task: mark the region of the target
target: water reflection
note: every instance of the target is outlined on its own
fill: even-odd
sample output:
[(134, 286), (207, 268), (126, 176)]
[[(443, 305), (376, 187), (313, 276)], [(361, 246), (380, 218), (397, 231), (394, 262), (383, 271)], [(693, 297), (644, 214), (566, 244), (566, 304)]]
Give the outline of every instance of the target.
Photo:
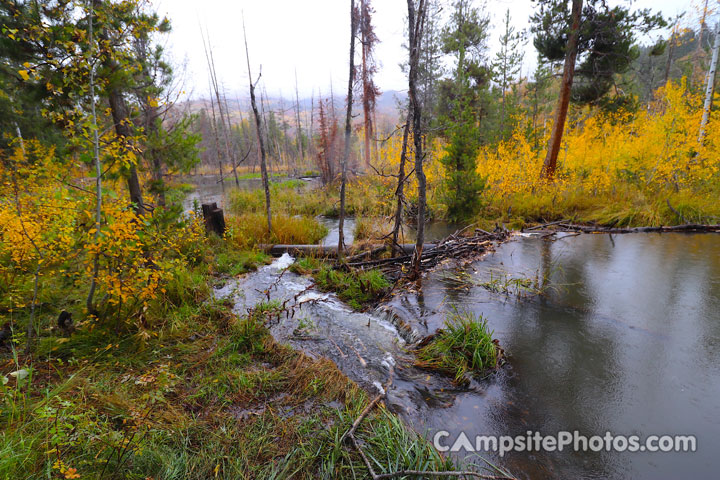
[(697, 434), (699, 448), (697, 453), (585, 453), (513, 454), (500, 461), (532, 478), (676, 478), (713, 476), (717, 466), (715, 453), (720, 445), (720, 364), (717, 359), (720, 343), (720, 241), (716, 235), (645, 235), (621, 236), (585, 235), (553, 241), (525, 237), (502, 246), (497, 253), (465, 270), (477, 284), (499, 271), (553, 285), (544, 297), (523, 299), (491, 292), (477, 285), (462, 289), (447, 280), (447, 271), (434, 272), (423, 284), (423, 298), (410, 294), (394, 300), (392, 306), (406, 318), (415, 319), (415, 328), (431, 332), (440, 327), (449, 304), (484, 314), (511, 358), (509, 368), (483, 386), (483, 393), (470, 392), (457, 396), (452, 406), (413, 422), (418, 429), (443, 429), (474, 434), (518, 435), (530, 429), (553, 435), (560, 430), (577, 430), (586, 435), (605, 434)]

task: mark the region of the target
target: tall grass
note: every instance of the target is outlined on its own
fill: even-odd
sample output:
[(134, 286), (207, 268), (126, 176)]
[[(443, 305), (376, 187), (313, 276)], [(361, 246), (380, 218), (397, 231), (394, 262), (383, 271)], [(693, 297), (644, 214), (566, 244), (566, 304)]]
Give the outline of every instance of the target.
[(235, 246), (242, 249), (252, 248), (260, 244), (315, 244), (327, 235), (328, 229), (314, 218), (289, 216), (285, 214), (273, 214), (273, 231), (269, 232), (267, 226), (267, 217), (262, 213), (248, 213), (233, 217), (229, 217), (227, 221), (229, 228), (228, 239)]

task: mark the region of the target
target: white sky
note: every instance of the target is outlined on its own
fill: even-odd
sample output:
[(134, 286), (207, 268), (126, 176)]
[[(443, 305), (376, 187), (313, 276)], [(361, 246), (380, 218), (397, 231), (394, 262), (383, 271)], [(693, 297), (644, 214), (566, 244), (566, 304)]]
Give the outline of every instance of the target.
[[(244, 11), (253, 74), (255, 78), (262, 62), (263, 84), (270, 95), (294, 96), (294, 76), (297, 69), (298, 84), (301, 98), (321, 88), (324, 95), (329, 93), (330, 78), (336, 95), (343, 95), (347, 87), (349, 34), (349, 0), (153, 0), (158, 13), (170, 18), (173, 28), (167, 47), (176, 63), (186, 62), (185, 81), (187, 95), (204, 98), (208, 91), (208, 73), (200, 31), (200, 24), (209, 31), (219, 80), (232, 96), (237, 92), (244, 97), (247, 92), (247, 71), (242, 32), (242, 15)], [(383, 90), (403, 90), (407, 88), (407, 81), (399, 66), (407, 54), (402, 47), (404, 40), (404, 19), (407, 13), (407, 0), (374, 0), (375, 15), (373, 19), (380, 42), (375, 52), (381, 66), (375, 81)], [(516, 29), (525, 29), (534, 6), (531, 0), (496, 0), (488, 3), (493, 29), (490, 42), (491, 56), (497, 48), (502, 18), (509, 7)], [(633, 2), (633, 7), (659, 9), (667, 17), (692, 8), (701, 0), (638, 0)], [(536, 54), (531, 42), (527, 43), (523, 74), (535, 66)], [(697, 16), (689, 12), (690, 21), (696, 21)]]

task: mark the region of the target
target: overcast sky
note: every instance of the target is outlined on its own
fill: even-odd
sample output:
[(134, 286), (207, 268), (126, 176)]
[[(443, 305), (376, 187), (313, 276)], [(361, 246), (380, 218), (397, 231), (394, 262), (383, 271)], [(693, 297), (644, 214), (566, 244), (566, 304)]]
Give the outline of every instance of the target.
[[(167, 47), (176, 63), (186, 63), (185, 82), (187, 95), (202, 97), (208, 93), (208, 73), (200, 31), (201, 24), (210, 35), (219, 80), (232, 96), (237, 92), (244, 96), (247, 91), (247, 69), (242, 34), (242, 17), (244, 13), (253, 72), (255, 77), (262, 63), (263, 83), (270, 95), (294, 96), (295, 70), (301, 98), (322, 89), (323, 94), (329, 93), (331, 77), (335, 95), (345, 95), (348, 70), (349, 24), (349, 0), (153, 0), (158, 12), (172, 20), (173, 31), (167, 41)], [(407, 81), (399, 66), (407, 54), (402, 47), (404, 40), (404, 19), (407, 13), (406, 0), (374, 0), (373, 5), (376, 11), (373, 19), (380, 42), (375, 52), (382, 66), (376, 77), (377, 84), (384, 90), (403, 90), (407, 88)], [(496, 51), (502, 18), (508, 7), (517, 30), (528, 28), (528, 19), (534, 7), (531, 0), (496, 0), (488, 3), (493, 28), (490, 45), (491, 52)], [(673, 16), (679, 12), (693, 9), (701, 0), (637, 0), (632, 7), (660, 9), (666, 16)], [(534, 67), (536, 54), (531, 44), (527, 42), (523, 74)]]

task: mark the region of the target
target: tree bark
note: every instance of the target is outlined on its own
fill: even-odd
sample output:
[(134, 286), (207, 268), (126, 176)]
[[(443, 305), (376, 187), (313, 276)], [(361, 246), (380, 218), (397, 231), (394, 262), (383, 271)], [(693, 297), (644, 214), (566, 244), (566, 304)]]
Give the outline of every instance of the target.
[[(117, 137), (122, 141), (129, 139), (132, 135), (129, 125), (129, 116), (127, 104), (119, 89), (115, 87), (111, 87), (108, 93), (108, 97), (116, 133)], [(137, 214), (142, 215), (146, 212), (142, 197), (142, 193), (137, 172), (136, 165), (132, 164), (128, 169), (128, 172), (126, 177), (131, 201)]]
[(350, 0), (350, 4), (351, 34), (349, 56), (349, 72), (347, 96), (346, 118), (345, 123), (345, 139), (344, 152), (342, 160), (341, 169), (340, 203), (339, 222), (338, 254), (341, 259), (345, 248), (344, 233), (344, 225), (346, 193), (347, 169), (347, 165), (350, 151), (352, 112), (353, 94), (353, 90), (355, 71), (354, 59), (355, 51), (356, 19), (355, 4), (354, 0)]
[(424, 241), (424, 233), (426, 198), (426, 179), (423, 168), (423, 147), (421, 113), (421, 108), (417, 93), (417, 87), (416, 82), (425, 9), (425, 0), (419, 0), (416, 13), (414, 0), (408, 0), (409, 50), (409, 65), (408, 82), (409, 86), (408, 93), (410, 101), (410, 109), (412, 116), (414, 145), (415, 149), (415, 171), (418, 182), (418, 208), (416, 245), (412, 264), (413, 276), (417, 278), (420, 274), (420, 266)]
[(559, 152), (563, 133), (567, 116), (574, 74), (578, 40), (583, 0), (573, 0), (572, 4), (571, 23), (571, 28), (567, 46), (561, 89), (557, 109), (555, 121), (541, 175), (541, 177), (550, 180), (554, 177), (557, 166), (557, 159)]
[[(95, 184), (96, 190), (95, 221), (95, 230), (93, 242), (97, 245), (99, 240), (102, 218), (102, 168), (99, 153), (99, 139), (96, 110), (95, 89), (95, 71), (93, 63), (90, 64), (89, 80), (91, 103), (91, 109), (93, 132), (93, 157), (96, 173), (96, 180)], [(86, 300), (86, 307), (88, 314), (94, 313), (94, 296), (97, 286), (97, 278), (99, 271), (99, 262), (100, 254), (96, 253), (93, 259), (93, 266), (90, 286)], [(91, 3), (89, 15), (89, 42), (91, 50), (90, 57), (94, 49), (94, 37), (93, 32), (94, 8)]]
[[(116, 134), (121, 141), (125, 141), (133, 135), (129, 126), (129, 111), (125, 100), (120, 89), (112, 84), (107, 92)], [(142, 215), (146, 212), (142, 197), (142, 193), (137, 172), (136, 165), (131, 165), (128, 169), (126, 177), (131, 203), (133, 203), (135, 211), (138, 215)], [(116, 71), (120, 68), (111, 57), (106, 57), (105, 62), (105, 67), (112, 71)], [(101, 40), (107, 40), (107, 33), (101, 30), (98, 35)], [(102, 0), (93, 0), (93, 9), (102, 4)]]
[(720, 21), (716, 24), (712, 58), (709, 70), (707, 76), (705, 99), (698, 139), (698, 142), (702, 144), (704, 139), (706, 126), (712, 106), (718, 57), (720, 50)]
[[(272, 228), (271, 205), (268, 174), (267, 169), (265, 148), (262, 134), (261, 121), (256, 102), (255, 91), (255, 84), (253, 84), (252, 79), (246, 33), (245, 29), (244, 18), (243, 19), (243, 29), (248, 71), (249, 85), (252, 110), (255, 118), (258, 146), (260, 153), (260, 163), (262, 180), (265, 194), (267, 219), (268, 225), (268, 232), (272, 233)], [(257, 79), (260, 80), (261, 72)]]

